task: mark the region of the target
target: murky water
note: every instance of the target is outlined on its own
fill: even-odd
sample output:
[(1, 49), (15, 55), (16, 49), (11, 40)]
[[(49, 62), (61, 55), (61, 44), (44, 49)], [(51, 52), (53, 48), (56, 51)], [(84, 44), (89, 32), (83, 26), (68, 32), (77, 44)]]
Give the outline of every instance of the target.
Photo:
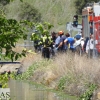
[(62, 96), (64, 95), (60, 96), (56, 93), (45, 89), (45, 88), (39, 86), (38, 88), (36, 85), (35, 85), (22, 82), (16, 81), (10, 81), (9, 87), (10, 85), (10, 90), (11, 100), (75, 100), (77, 99), (67, 96), (69, 97)]

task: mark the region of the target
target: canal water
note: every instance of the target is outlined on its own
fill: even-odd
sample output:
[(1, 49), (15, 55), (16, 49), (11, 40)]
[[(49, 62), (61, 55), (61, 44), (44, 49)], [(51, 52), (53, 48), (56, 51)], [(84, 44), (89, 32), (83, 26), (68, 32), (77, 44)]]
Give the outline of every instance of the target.
[(47, 88), (40, 85), (33, 84), (20, 81), (11, 80), (9, 83), (10, 90), (10, 94), (11, 100), (77, 100), (75, 97), (69, 96), (56, 92), (52, 91), (54, 90), (46, 89)]

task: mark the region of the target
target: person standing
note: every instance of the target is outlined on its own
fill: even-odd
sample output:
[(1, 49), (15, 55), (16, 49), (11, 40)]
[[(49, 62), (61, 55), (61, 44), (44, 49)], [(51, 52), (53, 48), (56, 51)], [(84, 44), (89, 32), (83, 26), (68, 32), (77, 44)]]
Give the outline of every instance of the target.
[(42, 47), (43, 45), (42, 51), (42, 55), (44, 58), (48, 58), (49, 60), (50, 56), (50, 52), (52, 43), (52, 40), (50, 36), (44, 35), (41, 40), (42, 42)]
[(53, 31), (51, 34), (52, 43), (51, 46), (51, 56), (55, 56), (55, 50), (54, 52), (55, 46), (55, 42), (57, 37), (56, 36), (56, 32)]
[(91, 33), (90, 38), (87, 42), (86, 48), (86, 52), (88, 55), (88, 56), (92, 57), (93, 55), (94, 43), (95, 42), (93, 38), (93, 35)]
[(73, 45), (75, 41), (73, 37), (72, 36), (71, 38), (69, 33), (67, 33), (67, 37), (64, 41), (64, 44), (68, 46), (67, 47), (73, 52), (75, 51), (75, 49), (74, 45)]
[(55, 46), (57, 51), (61, 52), (64, 51), (64, 41), (66, 37), (65, 36), (63, 31), (59, 31), (58, 34), (58, 36), (55, 42)]

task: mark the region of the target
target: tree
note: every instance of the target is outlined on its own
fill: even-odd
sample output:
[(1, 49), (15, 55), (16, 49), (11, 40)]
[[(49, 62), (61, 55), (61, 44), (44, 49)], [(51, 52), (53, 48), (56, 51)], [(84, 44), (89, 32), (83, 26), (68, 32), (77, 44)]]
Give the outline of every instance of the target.
[[(25, 27), (26, 23), (27, 24), (29, 25), (27, 21), (22, 21), (18, 22), (17, 20), (13, 19), (7, 19), (4, 14), (2, 10), (1, 9), (0, 18), (0, 56), (2, 56), (2, 54), (4, 58), (7, 57), (11, 59), (13, 63), (13, 60), (17, 60), (19, 57), (24, 56), (25, 56), (26, 51), (23, 50), (21, 53), (18, 53), (16, 52), (12, 49), (16, 47), (16, 42), (21, 38), (25, 39), (27, 38), (27, 34), (26, 36), (25, 31), (26, 31), (24, 27)], [(9, 2), (12, 0), (7, 0), (7, 2)], [(3, 55), (2, 53), (4, 52), (5, 50), (5, 54)]]
[(50, 30), (53, 26), (53, 25), (47, 22), (43, 22), (45, 23), (39, 23), (35, 25), (35, 28), (36, 32), (32, 33), (31, 38), (31, 40), (35, 41), (36, 40), (40, 40), (42, 35), (44, 35), (49, 36), (50, 34)]
[[(23, 20), (18, 21), (14, 19), (7, 19), (3, 12), (2, 11), (1, 9), (2, 14), (1, 12), (0, 19), (0, 55), (1, 57), (4, 49), (5, 51), (4, 59), (6, 57), (7, 57), (11, 59), (12, 61), (13, 63), (13, 61), (18, 59), (20, 57), (25, 56), (26, 50), (24, 50), (20, 53), (19, 53), (13, 50), (15, 49), (12, 49), (16, 47), (16, 42), (18, 42), (18, 40), (22, 38), (22, 39), (26, 39), (27, 38), (27, 34), (24, 34), (28, 31), (26, 30), (34, 27), (35, 27), (39, 34), (42, 35), (44, 34), (49, 35), (49, 31), (53, 25), (50, 25), (52, 24), (45, 22), (44, 24), (38, 23), (40, 24), (35, 24), (32, 22), (26, 20), (22, 21)], [(38, 40), (40, 37), (37, 37)], [(35, 38), (34, 36), (33, 38)]]
[[(0, 0), (0, 4), (2, 4), (4, 6), (8, 4), (13, 1), (15, 0)], [(22, 2), (24, 0), (19, 0)]]
[(14, 58), (16, 60), (23, 55), (24, 57), (25, 55), (25, 51), (21, 51), (23, 52), (21, 54), (14, 51), (13, 48), (17, 47), (16, 46), (16, 42), (21, 38), (26, 39), (27, 35), (25, 33), (25, 29), (23, 27), (23, 23), (21, 22), (19, 22), (14, 19), (7, 19), (6, 17), (2, 16), (0, 16), (0, 51), (1, 55), (0, 53), (1, 57), (2, 55), (3, 50), (5, 50), (5, 53), (4, 58), (7, 57), (11, 59), (13, 62)]
[(22, 19), (35, 22), (40, 22), (41, 20), (41, 15), (36, 8), (35, 8), (29, 4), (25, 2), (24, 1), (21, 5), (21, 10), (20, 11), (19, 18)]
[(74, 5), (75, 3), (76, 13), (78, 14), (82, 14), (82, 10), (86, 5), (88, 3), (99, 2), (99, 0), (75, 0)]

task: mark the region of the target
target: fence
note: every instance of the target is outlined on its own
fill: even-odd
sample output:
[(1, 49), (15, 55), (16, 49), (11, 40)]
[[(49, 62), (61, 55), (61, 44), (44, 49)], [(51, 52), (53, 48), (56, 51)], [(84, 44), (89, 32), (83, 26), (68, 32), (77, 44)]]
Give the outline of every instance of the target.
[(16, 47), (24, 47), (24, 48), (33, 50), (34, 48), (34, 41), (25, 40), (24, 43), (18, 44), (16, 44)]

